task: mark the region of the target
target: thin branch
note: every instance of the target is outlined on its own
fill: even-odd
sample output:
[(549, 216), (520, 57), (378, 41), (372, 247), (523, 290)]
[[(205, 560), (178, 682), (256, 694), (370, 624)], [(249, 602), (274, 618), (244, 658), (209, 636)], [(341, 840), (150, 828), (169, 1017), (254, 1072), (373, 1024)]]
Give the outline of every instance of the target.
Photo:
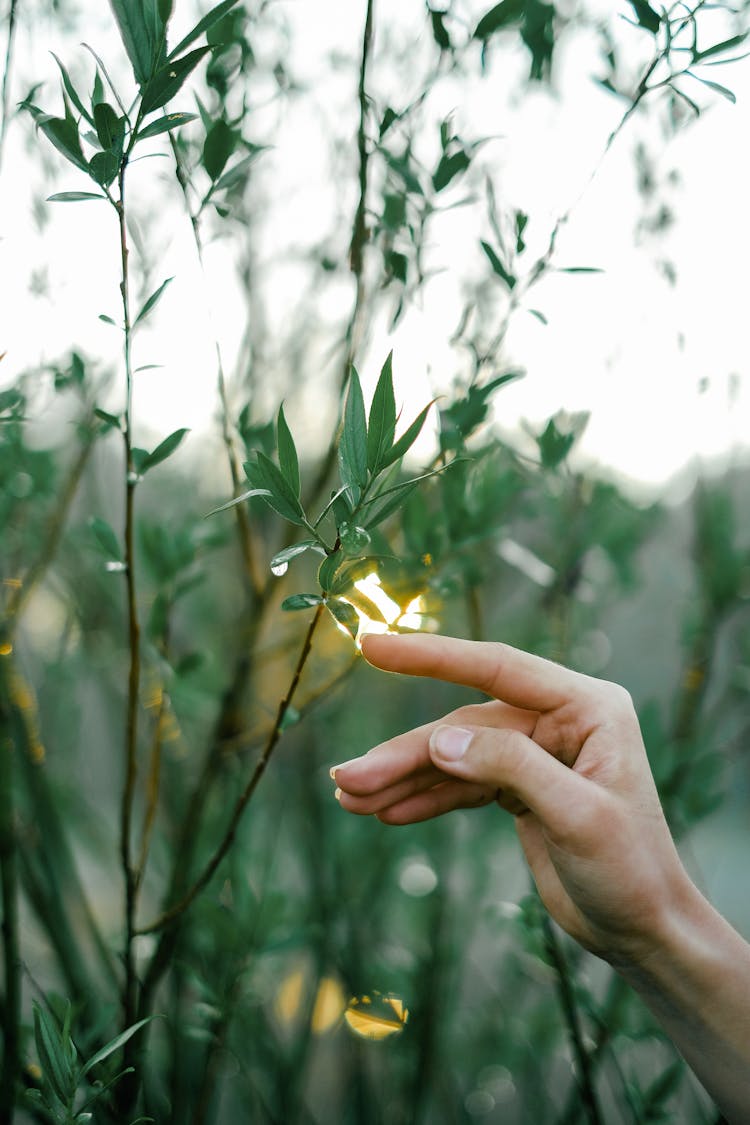
[(20, 584), (13, 591), (9, 599), (6, 614), (6, 626), (9, 636), (12, 636), (18, 621), (31, 595), (44, 577), (56, 554), (69, 513), (81, 482), (82, 477), (93, 447), (95, 436), (93, 430), (89, 428), (84, 441), (75, 460), (70, 468), (67, 478), (49, 520), (37, 558), (30, 566)]
[[(368, 0), (363, 34), (358, 86), (359, 120), (357, 139), (359, 196), (355, 214), (349, 252), (349, 262), (355, 281), (355, 300), (344, 337), (345, 355), (339, 382), (339, 403), (343, 400), (349, 378), (350, 369), (360, 343), (366, 294), (364, 274), (364, 250), (369, 234), (366, 221), (369, 165), (369, 152), (367, 138), (368, 99), (367, 92), (367, 72), (372, 50), (374, 19), (374, 0)], [(306, 508), (313, 508), (322, 495), (335, 464), (337, 444), (334, 440), (320, 466), (306, 502)]]
[(9, 117), (10, 82), (18, 5), (18, 0), (11, 0), (7, 28), (7, 39), (2, 86), (2, 90), (0, 94), (0, 169), (1, 171)]
[(242, 815), (257, 787), (282, 733), (283, 723), (296, 692), (306, 663), (311, 650), (313, 638), (324, 611), (324, 604), (320, 603), (317, 607), (307, 632), (290, 685), (278, 708), (276, 719), (261, 756), (252, 775), (236, 802), (223, 838), (201, 873), (180, 901), (169, 908), (153, 922), (137, 930), (138, 935), (156, 932), (172, 925), (186, 910), (211, 879), (219, 865), (233, 844)]
[[(226, 380), (220, 341), (216, 336), (214, 340), (217, 374), (217, 386), (221, 411), (221, 428), (232, 484), (233, 496), (238, 496), (242, 489), (242, 476), (231, 429)], [(255, 599), (259, 598), (267, 584), (266, 575), (259, 559), (245, 506), (237, 503), (234, 510), (240, 548), (246, 574)], [(184, 168), (172, 130), (168, 134), (175, 164), (175, 175), (183, 195), (186, 210), (190, 221), (199, 264), (207, 297), (209, 293), (204, 256), (204, 250), (200, 222), (200, 209), (196, 212), (191, 205), (189, 193), (190, 183)]]
[(589, 1054), (584, 1043), (582, 1029), (572, 981), (562, 947), (555, 933), (551, 921), (545, 912), (542, 921), (542, 928), (545, 946), (556, 973), (558, 993), (562, 1010), (578, 1072), (578, 1080), (581, 1099), (590, 1125), (603, 1125), (604, 1120), (599, 1104), (594, 1082), (594, 1077)]

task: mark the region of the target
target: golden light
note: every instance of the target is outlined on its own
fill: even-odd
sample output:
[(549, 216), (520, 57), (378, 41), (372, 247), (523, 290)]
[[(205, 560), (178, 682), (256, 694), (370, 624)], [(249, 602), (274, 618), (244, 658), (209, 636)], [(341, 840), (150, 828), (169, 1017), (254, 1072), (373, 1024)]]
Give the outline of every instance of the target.
[(359, 1036), (375, 1041), (379, 1041), (401, 1033), (408, 1019), (408, 1011), (399, 997), (389, 995), (385, 996), (373, 991), (372, 996), (367, 995), (351, 999), (343, 1016), (350, 1030)]
[[(399, 605), (383, 586), (380, 576), (375, 571), (354, 582), (354, 592), (348, 597), (339, 598), (353, 607), (359, 620), (356, 643), (359, 648), (362, 635), (369, 633), (377, 633), (382, 634), (403, 629), (421, 630), (426, 627), (425, 604), (421, 595), (411, 598), (405, 606)], [(340, 630), (349, 635), (345, 626), (339, 623)]]
[(316, 997), (312, 1013), (311, 1024), (312, 1029), (315, 1034), (323, 1034), (338, 1026), (344, 1012), (346, 1005), (344, 993), (340, 983), (334, 978), (326, 977), (321, 980)]

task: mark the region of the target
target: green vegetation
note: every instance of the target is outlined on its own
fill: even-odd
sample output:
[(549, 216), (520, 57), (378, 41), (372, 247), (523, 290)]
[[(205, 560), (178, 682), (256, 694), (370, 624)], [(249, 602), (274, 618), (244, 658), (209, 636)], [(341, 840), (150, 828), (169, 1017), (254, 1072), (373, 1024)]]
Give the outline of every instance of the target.
[[(57, 95), (35, 87), (12, 115), (9, 76), (24, 3), (10, 4), (2, 128), (24, 129), (41, 163), (54, 156), (50, 222), (65, 223), (68, 203), (109, 208), (111, 243), (80, 246), (90, 272), (117, 264), (120, 310), (99, 317), (121, 334), (119, 370), (111, 373), (77, 340), (54, 365), (26, 372), (0, 392), (0, 865), (3, 963), (0, 1122), (357, 1123), (715, 1121), (716, 1114), (645, 1011), (609, 971), (561, 938), (532, 894), (506, 818), (491, 808), (400, 831), (342, 814), (332, 797), (327, 768), (466, 696), (453, 687), (390, 680), (362, 665), (356, 642), (362, 630), (428, 628), (516, 644), (632, 685), (665, 806), (680, 835), (719, 807), (740, 746), (750, 667), (745, 631), (750, 550), (733, 479), (703, 483), (682, 512), (638, 503), (575, 458), (585, 417), (556, 414), (523, 442), (500, 437), (493, 414), (520, 373), (505, 355), (507, 325), (522, 312), (546, 320), (529, 296), (549, 272), (590, 272), (555, 259), (562, 214), (536, 254), (528, 246), (537, 218), (504, 201), (479, 161), (486, 138), (459, 136), (450, 116), (442, 118), (431, 164), (422, 155), (427, 103), (442, 81), (492, 73), (493, 59), (522, 55), (530, 84), (549, 81), (560, 38), (577, 30), (552, 3), (506, 0), (479, 14), (457, 5), (423, 12), (431, 49), (420, 98), (400, 107), (370, 94), (377, 6), (363, 5), (345, 244), (334, 236), (310, 267), (317, 287), (334, 274), (353, 298), (319, 372), (295, 337), (249, 349), (235, 379), (225, 373), (221, 340), (215, 347), (223, 480), (215, 471), (213, 442), (179, 425), (145, 449), (136, 443), (143, 329), (157, 322), (171, 284), (140, 239), (136, 182), (156, 192), (167, 161), (182, 210), (164, 216), (189, 233), (202, 266), (212, 238), (258, 237), (252, 175), (274, 138), (255, 134), (250, 104), (270, 76), (278, 99), (306, 96), (285, 68), (285, 28), (275, 4), (223, 0), (172, 46), (170, 0), (111, 0), (124, 55), (106, 60), (90, 48), (91, 72), (60, 58), (62, 117), (47, 111)], [(475, 244), (482, 275), (450, 344), (464, 355), (452, 392), (403, 417), (400, 403), (410, 379), (395, 353), (382, 363), (368, 404), (357, 372), (368, 331), (383, 312), (395, 326), (422, 295), (429, 245), (459, 186), (482, 211), (485, 235)], [(648, 56), (636, 82), (626, 80), (609, 28), (589, 21), (603, 40), (604, 86), (623, 100), (623, 115), (606, 148), (652, 95), (699, 113), (685, 79), (732, 98), (705, 70), (743, 52), (746, 6), (630, 4), (622, 5)], [(331, 438), (318, 458), (285, 414), (311, 380), (331, 405)], [(727, 17), (721, 37), (711, 39), (704, 8)], [(251, 327), (256, 326), (253, 268), (244, 270)]]

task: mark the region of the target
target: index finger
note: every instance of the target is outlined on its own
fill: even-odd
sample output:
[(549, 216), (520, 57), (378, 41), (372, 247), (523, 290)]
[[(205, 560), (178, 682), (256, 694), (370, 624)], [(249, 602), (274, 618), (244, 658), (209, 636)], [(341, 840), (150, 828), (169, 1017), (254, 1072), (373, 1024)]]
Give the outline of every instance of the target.
[(362, 651), (368, 662), (381, 669), (416, 676), (423, 676), (476, 688), (488, 695), (517, 707), (542, 713), (554, 710), (580, 692), (585, 677), (562, 666), (499, 642), (478, 642), (425, 633), (404, 635), (384, 634), (369, 634), (362, 639)]

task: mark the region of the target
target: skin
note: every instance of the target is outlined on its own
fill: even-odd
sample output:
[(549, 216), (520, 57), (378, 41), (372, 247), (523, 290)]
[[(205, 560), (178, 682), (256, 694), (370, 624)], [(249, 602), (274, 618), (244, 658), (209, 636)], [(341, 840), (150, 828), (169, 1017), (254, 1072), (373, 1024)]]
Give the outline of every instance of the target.
[(552, 917), (577, 942), (612, 965), (642, 996), (732, 1125), (750, 1124), (750, 947), (699, 893), (684, 869), (664, 817), (630, 696), (621, 686), (588, 677), (505, 645), (414, 633), (406, 636), (366, 636), (362, 652), (371, 664), (387, 671), (464, 684), (488, 695), (488, 702), (467, 706), (377, 746), (362, 757), (332, 768), (340, 806), (355, 814), (375, 816), (387, 825), (407, 825), (459, 809), (496, 803), (514, 816), (518, 837), (541, 896)]

